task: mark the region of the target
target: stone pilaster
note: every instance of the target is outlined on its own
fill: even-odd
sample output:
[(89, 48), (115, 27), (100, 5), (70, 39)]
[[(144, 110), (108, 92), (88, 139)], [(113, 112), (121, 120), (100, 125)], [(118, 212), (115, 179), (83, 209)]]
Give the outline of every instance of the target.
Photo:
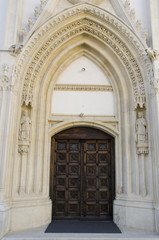
[(152, 58), (150, 54), (150, 57), (153, 63), (154, 77), (154, 92), (152, 98), (152, 105), (153, 121), (154, 123), (152, 127), (153, 127), (153, 152), (152, 156), (154, 176), (154, 186), (155, 192), (154, 190), (155, 206), (155, 213), (156, 229), (159, 233), (159, 159), (158, 155), (159, 135), (159, 20), (158, 22), (159, 16), (159, 11), (158, 13), (159, 4), (158, 0), (152, 0), (154, 1), (149, 0), (150, 17), (151, 21), (150, 23), (151, 31), (151, 47), (153, 50), (152, 54), (153, 52)]
[(16, 97), (17, 99), (16, 93), (14, 90), (14, 85), (15, 75), (10, 73), (14, 71), (11, 66), (5, 65), (1, 67), (3, 68), (2, 73), (0, 76), (0, 237), (4, 235), (5, 233), (9, 231), (10, 217), (10, 206), (9, 201), (10, 203), (12, 181), (11, 181), (13, 166), (13, 143), (15, 143), (14, 135), (15, 127), (15, 118), (12, 117), (16, 112)]

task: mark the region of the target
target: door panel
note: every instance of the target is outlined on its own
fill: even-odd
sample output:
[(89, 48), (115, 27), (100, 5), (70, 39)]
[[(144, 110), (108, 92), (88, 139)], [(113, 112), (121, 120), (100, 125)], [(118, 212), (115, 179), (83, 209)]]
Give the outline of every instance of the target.
[[(97, 219), (110, 219), (112, 216), (112, 205), (114, 197), (114, 172), (113, 149), (113, 139), (106, 134), (106, 140), (100, 132), (101, 139), (97, 139), (98, 137), (96, 133), (96, 139), (77, 139), (65, 138), (67, 134), (62, 134), (61, 140), (59, 135), (52, 138), (52, 148), (51, 175), (50, 195), (53, 202), (53, 219), (75, 218), (78, 219), (82, 218)], [(83, 130), (82, 136), (87, 135)], [(79, 135), (79, 130), (76, 129)], [(95, 133), (93, 132), (91, 136)]]

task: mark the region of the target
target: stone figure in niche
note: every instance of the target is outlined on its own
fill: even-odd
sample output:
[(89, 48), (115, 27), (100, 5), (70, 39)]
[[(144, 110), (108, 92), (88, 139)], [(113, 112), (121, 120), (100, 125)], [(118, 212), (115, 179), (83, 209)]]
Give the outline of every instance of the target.
[(137, 138), (136, 140), (138, 144), (148, 143), (147, 142), (147, 126), (146, 119), (144, 117), (143, 112), (138, 112), (136, 123), (136, 132)]
[(19, 140), (24, 141), (29, 141), (30, 139), (31, 122), (31, 120), (29, 116), (28, 115), (28, 110), (24, 110), (22, 115), (20, 123), (20, 127)]

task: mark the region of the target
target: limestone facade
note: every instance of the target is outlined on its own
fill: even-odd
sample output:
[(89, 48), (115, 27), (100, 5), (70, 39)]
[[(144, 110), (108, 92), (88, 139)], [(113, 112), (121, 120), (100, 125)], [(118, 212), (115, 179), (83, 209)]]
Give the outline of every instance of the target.
[[(159, 124), (159, 52), (159, 5), (158, 0), (146, 0), (146, 6), (138, 11), (138, 2), (142, 5), (144, 1), (127, 1), (115, 0), (91, 0), (87, 1), (63, 0), (20, 1), (16, 0), (9, 0), (0, 2), (1, 9), (5, 10), (1, 17), (4, 23), (1, 29), (0, 54), (0, 174), (0, 236), (4, 236), (8, 232), (41, 226), (51, 221), (52, 205), (49, 194), (50, 156), (51, 137), (63, 130), (73, 127), (85, 126), (99, 129), (113, 136), (115, 140), (115, 182), (116, 189), (113, 207), (114, 212), (113, 219), (118, 225), (150, 231), (159, 232), (159, 163), (158, 154)], [(142, 20), (147, 32), (142, 29), (141, 21), (135, 18), (135, 11)], [(31, 8), (35, 2), (35, 9)]]

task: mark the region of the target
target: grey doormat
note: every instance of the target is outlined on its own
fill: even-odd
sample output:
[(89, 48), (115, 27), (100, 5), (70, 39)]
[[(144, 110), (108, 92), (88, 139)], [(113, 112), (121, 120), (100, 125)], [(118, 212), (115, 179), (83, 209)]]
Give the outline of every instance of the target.
[(60, 220), (56, 220), (51, 222), (45, 232), (46, 233), (121, 233), (121, 232), (117, 226), (113, 221), (69, 221), (63, 220), (65, 221)]

